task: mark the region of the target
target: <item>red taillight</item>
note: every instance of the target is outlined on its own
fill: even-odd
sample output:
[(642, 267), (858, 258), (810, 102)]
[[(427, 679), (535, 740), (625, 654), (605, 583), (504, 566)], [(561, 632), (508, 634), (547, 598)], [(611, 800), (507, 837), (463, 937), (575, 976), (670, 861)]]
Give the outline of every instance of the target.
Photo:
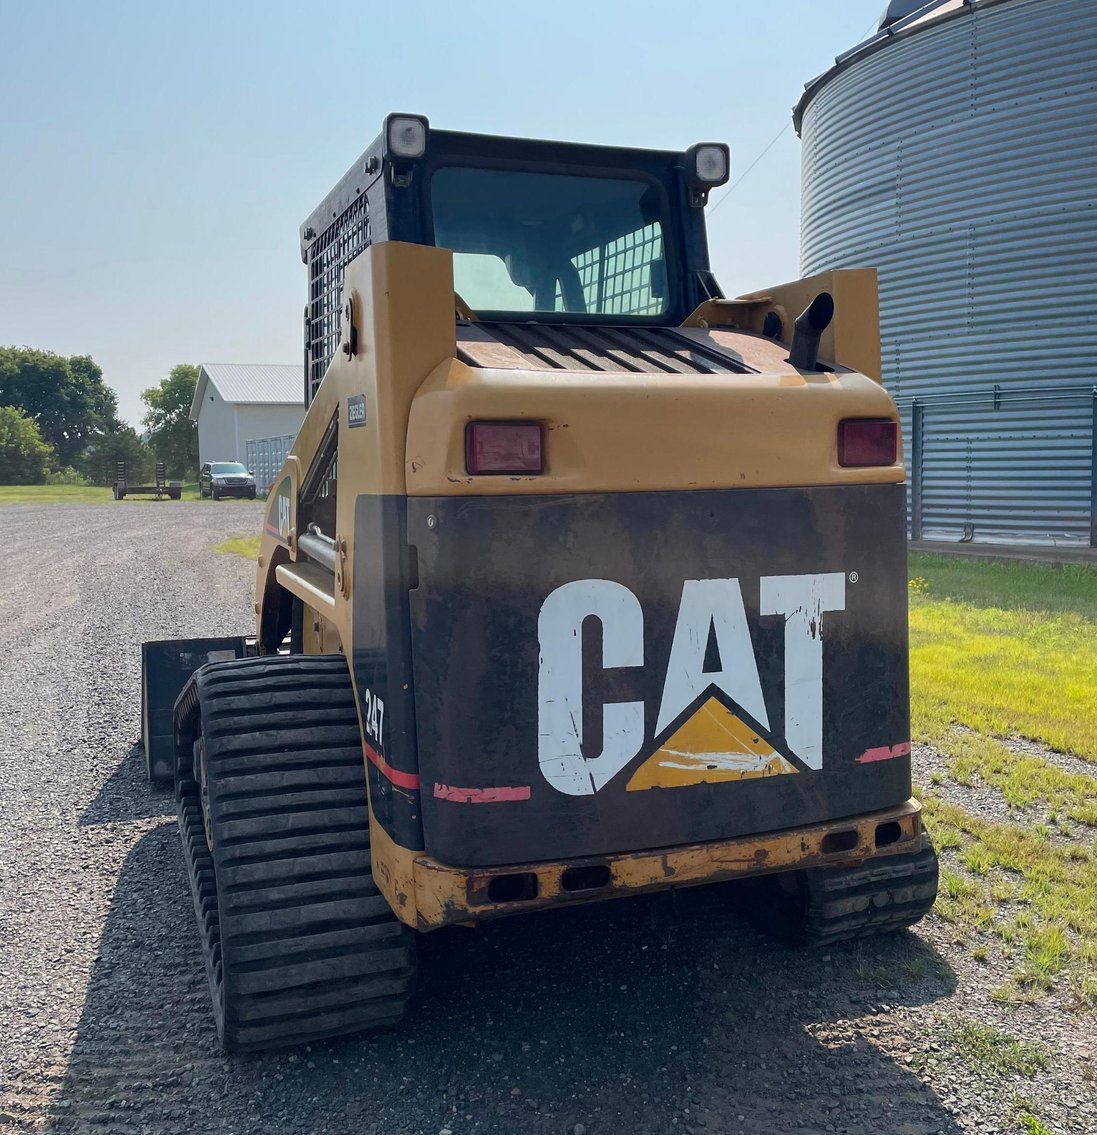
[(491, 474), (540, 474), (543, 470), (542, 429), (540, 423), (520, 422), (471, 422), (466, 428), (466, 466), (469, 473), (474, 475)]
[(837, 443), (839, 464), (844, 467), (888, 466), (896, 463), (898, 451), (898, 436), (897, 423), (890, 419), (846, 419), (839, 422)]

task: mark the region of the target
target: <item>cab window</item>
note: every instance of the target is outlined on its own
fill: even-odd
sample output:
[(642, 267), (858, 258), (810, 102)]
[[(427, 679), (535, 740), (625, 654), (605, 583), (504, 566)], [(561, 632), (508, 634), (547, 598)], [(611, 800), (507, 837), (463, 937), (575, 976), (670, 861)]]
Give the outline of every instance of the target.
[(600, 315), (657, 317), (669, 310), (661, 190), (641, 179), (461, 167), (440, 167), (431, 178), (431, 204), (436, 245), (454, 250), (455, 289), (473, 310), (497, 313), (548, 312)]

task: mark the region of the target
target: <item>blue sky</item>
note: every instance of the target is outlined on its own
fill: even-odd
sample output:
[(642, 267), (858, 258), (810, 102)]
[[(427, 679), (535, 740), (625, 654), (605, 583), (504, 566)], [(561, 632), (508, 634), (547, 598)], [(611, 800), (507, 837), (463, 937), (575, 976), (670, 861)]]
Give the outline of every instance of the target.
[[(298, 225), (373, 138), (392, 109), (424, 113), (440, 128), (681, 149), (698, 140), (726, 140), (732, 147), (733, 182), (782, 129), (804, 84), (874, 27), (885, 0), (703, 0), (696, 4), (555, 1), (546, 5), (482, 2), (397, 4), (353, 3), (61, 3), (0, 0), (0, 342), (95, 356), (119, 396), (121, 415), (137, 425), (143, 408), (138, 395), (180, 362), (297, 362), (301, 357), (301, 318), (306, 283), (297, 243)], [(709, 219), (714, 270), (729, 295), (793, 277), (798, 271), (799, 143), (791, 127)]]

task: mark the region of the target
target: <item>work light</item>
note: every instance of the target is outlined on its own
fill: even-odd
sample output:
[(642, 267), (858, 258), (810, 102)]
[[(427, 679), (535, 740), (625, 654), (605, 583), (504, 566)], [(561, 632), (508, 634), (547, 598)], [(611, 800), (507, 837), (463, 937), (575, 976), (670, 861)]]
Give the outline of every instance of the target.
[(388, 115), (385, 124), (385, 143), (386, 157), (392, 159), (413, 160), (423, 157), (426, 151), (429, 125), (426, 117), (402, 114)]
[(722, 143), (697, 143), (685, 152), (682, 170), (689, 192), (691, 206), (698, 208), (706, 205), (710, 190), (727, 182), (730, 174), (730, 151), (727, 145)]
[(709, 189), (727, 183), (730, 171), (730, 148), (724, 143), (700, 143), (691, 147), (686, 153), (686, 176), (692, 186), (698, 189)]

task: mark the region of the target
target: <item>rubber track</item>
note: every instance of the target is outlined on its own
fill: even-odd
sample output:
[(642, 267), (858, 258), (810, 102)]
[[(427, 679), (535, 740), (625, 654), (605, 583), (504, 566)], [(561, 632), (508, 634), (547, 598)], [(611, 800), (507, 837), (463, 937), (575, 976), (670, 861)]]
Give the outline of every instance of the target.
[(219, 1035), (226, 1050), (262, 1050), (388, 1026), (401, 1019), (415, 983), (415, 935), (396, 919), (372, 880), (363, 760), (354, 697), (344, 657), (297, 655), (244, 659), (205, 666), (196, 673), (178, 703), (179, 726), (203, 737), (214, 851), (207, 848), (191, 752), (177, 754), (178, 817)]
[(804, 944), (822, 944), (900, 930), (917, 923), (933, 907), (938, 887), (938, 860), (929, 837), (923, 833), (919, 851), (882, 856), (857, 867), (822, 868), (805, 872), (804, 901), (801, 927), (796, 936)]

